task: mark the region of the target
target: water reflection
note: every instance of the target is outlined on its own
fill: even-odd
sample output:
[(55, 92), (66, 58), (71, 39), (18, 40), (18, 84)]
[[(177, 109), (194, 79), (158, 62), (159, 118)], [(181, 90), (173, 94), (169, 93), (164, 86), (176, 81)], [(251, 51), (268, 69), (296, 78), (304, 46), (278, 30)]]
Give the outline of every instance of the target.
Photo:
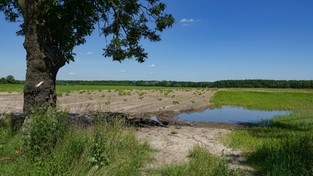
[(230, 124), (245, 123), (253, 123), (273, 118), (274, 116), (291, 114), (287, 111), (269, 111), (253, 110), (249, 110), (242, 107), (224, 106), (221, 108), (213, 108), (215, 109), (210, 108), (202, 112), (184, 113), (175, 116), (178, 120), (186, 122), (217, 122)]

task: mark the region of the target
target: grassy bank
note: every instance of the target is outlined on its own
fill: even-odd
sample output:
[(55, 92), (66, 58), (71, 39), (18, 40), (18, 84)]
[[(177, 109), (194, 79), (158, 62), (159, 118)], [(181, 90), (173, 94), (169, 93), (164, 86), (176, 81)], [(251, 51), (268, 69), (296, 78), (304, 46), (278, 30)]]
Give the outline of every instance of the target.
[(222, 138), (223, 141), (232, 147), (242, 149), (248, 158), (248, 163), (253, 166), (258, 170), (260, 175), (273, 175), (277, 176), (282, 175), (313, 175), (313, 93), (275, 92), (250, 92), (238, 91), (221, 91), (216, 94), (212, 101), (215, 106), (229, 105), (242, 106), (251, 109), (276, 110), (290, 110), (295, 112), (289, 115), (277, 117), (271, 120), (262, 122), (254, 127), (237, 130)]
[(24, 126), (23, 132), (20, 130), (16, 131), (11, 128), (8, 122), (2, 122), (0, 130), (0, 175), (68, 175), (141, 175), (141, 169), (145, 162), (151, 161), (151, 150), (147, 144), (140, 144), (136, 139), (134, 135), (134, 129), (125, 126), (123, 121), (119, 120), (114, 120), (110, 122), (99, 122), (94, 127), (85, 128), (70, 126), (67, 122), (66, 116), (59, 112), (50, 112), (42, 114), (34, 114), (31, 121)]

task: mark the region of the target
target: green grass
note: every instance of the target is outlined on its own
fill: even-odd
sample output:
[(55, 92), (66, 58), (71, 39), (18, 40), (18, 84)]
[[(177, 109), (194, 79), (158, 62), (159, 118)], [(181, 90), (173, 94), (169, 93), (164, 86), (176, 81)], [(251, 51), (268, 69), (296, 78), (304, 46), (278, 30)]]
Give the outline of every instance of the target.
[[(42, 118), (51, 118), (47, 120), (35, 121), (41, 117), (37, 114), (33, 121), (29, 121), (23, 131), (14, 131), (7, 123), (3, 122), (0, 127), (0, 175), (57, 175), (114, 175), (118, 176), (123, 175), (141, 175), (141, 169), (145, 162), (151, 161), (151, 150), (146, 143), (140, 144), (134, 136), (135, 128), (127, 127), (122, 120), (115, 120), (108, 122), (99, 122), (94, 126), (87, 128), (72, 126), (61, 126), (62, 118), (56, 119), (60, 114), (50, 112), (42, 115)], [(43, 121), (48, 124), (42, 126)]]
[(285, 92), (262, 92), (240, 91), (220, 91), (215, 94), (211, 101), (215, 106), (232, 105), (245, 107), (249, 109), (274, 110), (285, 110), (300, 111), (313, 110), (313, 93), (307, 93)]
[(0, 92), (21, 92), (23, 91), (24, 85), (20, 84), (0, 84)]
[[(63, 93), (75, 91), (92, 91), (111, 90), (166, 90), (179, 89), (183, 89), (181, 88), (159, 87), (155, 87), (135, 86), (110, 86), (92, 85), (57, 85), (56, 90), (57, 88), (57, 93)], [(23, 91), (24, 85), (20, 84), (0, 84), (0, 92), (21, 92)]]
[(212, 101), (215, 106), (231, 105), (238, 106), (242, 106), (251, 109), (274, 110), (292, 110), (294, 113), (284, 116), (278, 116), (271, 120), (261, 122), (256, 126), (237, 130), (221, 138), (221, 140), (232, 147), (241, 149), (245, 154), (248, 159), (248, 163), (259, 171), (259, 175), (287, 176), (300, 175), (313, 175), (313, 93), (285, 92), (269, 92), (237, 91), (222, 91), (215, 94)]
[(225, 161), (211, 154), (208, 150), (201, 147), (197, 146), (190, 151), (189, 158), (190, 158), (189, 162), (185, 163), (186, 164), (174, 165), (168, 166), (160, 169), (154, 170), (151, 171), (151, 175), (173, 176), (227, 176), (240, 175), (235, 171), (230, 169)]

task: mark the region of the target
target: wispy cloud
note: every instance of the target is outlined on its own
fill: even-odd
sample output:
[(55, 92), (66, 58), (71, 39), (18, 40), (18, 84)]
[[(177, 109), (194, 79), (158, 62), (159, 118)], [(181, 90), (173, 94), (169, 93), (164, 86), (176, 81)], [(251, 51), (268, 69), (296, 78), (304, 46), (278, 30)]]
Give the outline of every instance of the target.
[(180, 23), (184, 26), (190, 26), (195, 23), (198, 22), (202, 21), (200, 20), (202, 19), (198, 19), (188, 18), (190, 19), (186, 18), (184, 18), (180, 20)]
[(89, 51), (84, 54), (86, 55), (92, 55), (94, 53), (91, 51)]
[(127, 72), (127, 70), (120, 70), (121, 73), (123, 73)]
[(154, 64), (152, 64), (147, 67), (153, 68), (157, 66)]
[(180, 23), (191, 23), (195, 22), (195, 20), (191, 18), (190, 19), (184, 18), (180, 20)]
[(69, 72), (68, 75), (77, 75), (77, 73), (73, 72)]

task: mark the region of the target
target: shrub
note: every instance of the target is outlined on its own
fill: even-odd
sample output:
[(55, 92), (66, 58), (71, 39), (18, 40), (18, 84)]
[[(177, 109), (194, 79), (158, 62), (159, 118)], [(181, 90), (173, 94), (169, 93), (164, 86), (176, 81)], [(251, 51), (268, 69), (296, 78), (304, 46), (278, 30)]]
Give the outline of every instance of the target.
[(45, 155), (51, 153), (51, 152), (58, 141), (65, 135), (68, 124), (68, 118), (66, 113), (58, 111), (49, 108), (47, 109), (43, 108), (35, 111), (26, 121), (24, 125), (23, 134), (23, 151), (28, 154), (29, 157), (33, 159), (39, 156)]

